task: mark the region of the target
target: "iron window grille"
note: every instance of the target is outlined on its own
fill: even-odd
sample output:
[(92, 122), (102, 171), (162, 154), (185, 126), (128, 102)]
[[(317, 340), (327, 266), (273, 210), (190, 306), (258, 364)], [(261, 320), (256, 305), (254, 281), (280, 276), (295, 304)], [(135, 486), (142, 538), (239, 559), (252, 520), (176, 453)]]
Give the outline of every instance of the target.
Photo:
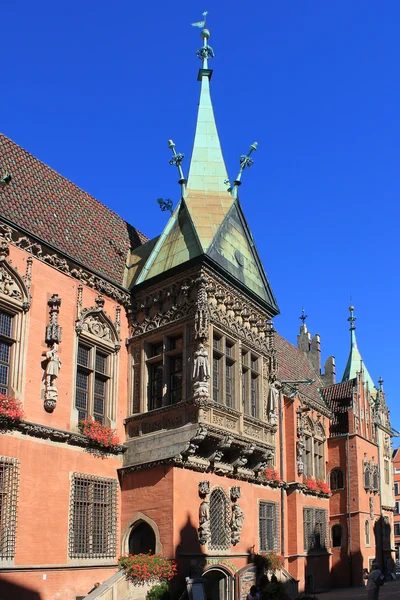
[(117, 508), (117, 483), (114, 479), (102, 478), (73, 472), (71, 486), (69, 541), (69, 558), (115, 558), (116, 552)]
[(231, 544), (230, 537), (230, 507), (228, 497), (222, 488), (217, 488), (212, 491), (210, 498), (210, 548), (214, 550), (225, 550), (229, 548)]
[(327, 548), (327, 512), (325, 509), (307, 508), (303, 508), (304, 543), (304, 550), (307, 552), (313, 550), (323, 550)]
[(172, 337), (165, 337), (161, 340), (146, 344), (148, 384), (148, 410), (150, 411), (161, 407), (178, 403), (182, 401), (183, 397), (184, 363), (184, 346), (182, 334)]
[(75, 403), (79, 420), (87, 419), (90, 416), (100, 423), (104, 423), (106, 412), (106, 405), (110, 378), (109, 371), (109, 355), (95, 346), (87, 346), (83, 344), (78, 344), (76, 384)]
[(263, 501), (259, 503), (259, 546), (260, 552), (278, 551), (278, 504), (273, 502), (265, 502)]
[(13, 337), (13, 319), (11, 315), (1, 309), (0, 314), (0, 394), (7, 395), (9, 392), (11, 357), (13, 345), (16, 341)]
[(0, 560), (9, 561), (14, 560), (15, 550), (16, 530), (19, 472), (19, 463), (18, 459), (1, 456), (0, 459)]

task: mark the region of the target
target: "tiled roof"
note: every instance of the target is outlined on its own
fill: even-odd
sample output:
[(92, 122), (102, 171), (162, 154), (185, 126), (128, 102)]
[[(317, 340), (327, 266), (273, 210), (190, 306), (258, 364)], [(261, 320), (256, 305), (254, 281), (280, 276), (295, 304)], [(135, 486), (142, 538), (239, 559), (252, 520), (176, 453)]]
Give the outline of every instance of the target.
[(326, 387), (322, 391), (323, 395), (327, 402), (344, 399), (352, 399), (353, 395), (353, 390), (356, 380), (357, 379), (350, 379), (349, 381), (345, 381)]
[(315, 379), (313, 383), (307, 386), (299, 385), (299, 391), (304, 393), (305, 396), (325, 407), (328, 408), (320, 394), (318, 388), (323, 388), (323, 383), (310, 361), (304, 353), (277, 333), (275, 334), (275, 344), (277, 352), (278, 368), (278, 379), (285, 381), (290, 381), (308, 379)]
[(95, 271), (117, 283), (122, 284), (128, 249), (138, 247), (148, 239), (107, 207), (47, 166), (5, 136), (0, 133), (0, 175), (12, 174), (11, 182), (0, 189), (0, 214), (10, 221), (75, 259), (90, 269)]

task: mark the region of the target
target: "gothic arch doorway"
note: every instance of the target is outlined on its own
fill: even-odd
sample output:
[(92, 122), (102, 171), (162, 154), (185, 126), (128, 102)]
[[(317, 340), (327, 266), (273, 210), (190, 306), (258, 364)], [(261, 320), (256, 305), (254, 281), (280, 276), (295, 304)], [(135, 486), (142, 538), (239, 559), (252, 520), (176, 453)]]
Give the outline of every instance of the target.
[(220, 567), (216, 566), (209, 569), (202, 574), (205, 581), (205, 591), (207, 600), (232, 600), (232, 578), (230, 574)]
[(156, 548), (156, 537), (155, 533), (150, 525), (144, 521), (140, 521), (131, 530), (128, 543), (130, 554), (155, 554)]

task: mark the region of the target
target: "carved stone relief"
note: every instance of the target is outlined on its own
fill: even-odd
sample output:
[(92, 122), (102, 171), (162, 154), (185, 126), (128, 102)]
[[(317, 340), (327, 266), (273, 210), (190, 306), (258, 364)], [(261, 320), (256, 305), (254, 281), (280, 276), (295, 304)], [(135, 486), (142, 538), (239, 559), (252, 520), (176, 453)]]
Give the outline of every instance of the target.
[(240, 540), (243, 526), (244, 518), (244, 513), (238, 502), (241, 495), (241, 491), (239, 486), (235, 486), (231, 488), (230, 493), (232, 503), (231, 524), (230, 522), (231, 532), (231, 542), (234, 547)]
[(210, 526), (210, 506), (209, 499), (210, 489), (210, 485), (209, 481), (200, 481), (198, 488), (199, 495), (202, 500), (199, 507), (199, 520), (198, 537), (200, 545), (206, 545), (210, 538), (211, 533)]

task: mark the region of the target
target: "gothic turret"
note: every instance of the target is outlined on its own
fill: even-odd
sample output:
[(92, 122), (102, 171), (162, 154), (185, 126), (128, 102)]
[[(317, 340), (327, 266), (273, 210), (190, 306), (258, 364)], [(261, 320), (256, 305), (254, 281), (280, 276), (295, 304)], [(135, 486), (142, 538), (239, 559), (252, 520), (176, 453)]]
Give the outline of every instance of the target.
[(356, 317), (354, 315), (354, 306), (350, 306), (349, 309), (350, 315), (348, 319), (350, 326), (350, 352), (343, 376), (342, 381), (347, 381), (355, 378), (358, 372), (363, 371), (364, 376), (364, 380), (368, 385), (369, 391), (372, 392), (375, 388), (373, 381), (363, 361), (359, 350), (357, 344), (355, 330), (356, 329), (355, 324)]

